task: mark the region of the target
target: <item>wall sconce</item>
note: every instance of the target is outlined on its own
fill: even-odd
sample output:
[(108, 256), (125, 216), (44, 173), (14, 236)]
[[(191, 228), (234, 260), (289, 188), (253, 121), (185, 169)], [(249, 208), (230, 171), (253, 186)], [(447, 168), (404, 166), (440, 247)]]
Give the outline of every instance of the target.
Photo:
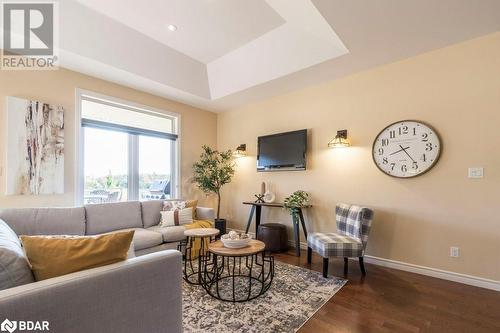
[(233, 153), (233, 157), (237, 158), (241, 157), (245, 157), (246, 155), (246, 144), (240, 144)]
[(347, 137), (347, 130), (338, 130), (336, 135), (335, 138), (328, 143), (328, 147), (331, 148), (342, 148), (349, 147), (350, 143)]

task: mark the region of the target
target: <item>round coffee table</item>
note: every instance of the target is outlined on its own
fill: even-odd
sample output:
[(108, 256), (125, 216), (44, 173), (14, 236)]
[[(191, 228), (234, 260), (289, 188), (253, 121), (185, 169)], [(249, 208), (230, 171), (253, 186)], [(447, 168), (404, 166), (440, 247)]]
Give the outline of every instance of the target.
[(274, 275), (274, 257), (264, 252), (265, 246), (263, 242), (256, 240), (251, 240), (248, 246), (238, 249), (228, 248), (224, 247), (223, 243), (219, 240), (208, 244), (208, 250), (212, 257), (211, 260), (206, 260), (202, 262), (203, 268), (203, 274), (201, 279), (201, 283), (204, 289), (213, 297), (223, 301), (234, 302), (245, 302), (256, 298), (262, 295), (270, 288)]
[[(184, 261), (183, 273), (185, 281), (191, 284), (201, 284), (201, 272), (202, 262), (209, 259), (207, 248), (207, 244), (215, 240), (215, 237), (219, 234), (219, 230), (214, 228), (196, 228), (194, 229), (189, 229), (184, 231), (184, 235), (187, 238), (178, 245), (178, 250), (182, 252)], [(194, 243), (196, 239), (200, 239), (200, 248), (195, 250)]]

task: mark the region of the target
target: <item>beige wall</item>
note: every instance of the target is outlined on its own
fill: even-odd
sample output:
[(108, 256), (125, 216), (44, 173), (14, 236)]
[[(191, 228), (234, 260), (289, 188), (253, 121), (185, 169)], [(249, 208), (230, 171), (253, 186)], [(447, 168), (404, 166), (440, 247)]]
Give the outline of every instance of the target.
[[(230, 227), (244, 229), (249, 208), (240, 203), (253, 198), (253, 194), (258, 192), (262, 181), (271, 181), (279, 201), (294, 190), (301, 189), (311, 192), (314, 207), (307, 212), (307, 223), (310, 231), (335, 231), (334, 207), (337, 202), (357, 203), (372, 207), (376, 214), (368, 249), (370, 255), (492, 279), (500, 280), (500, 112), (500, 33), (490, 35), (334, 81), (267, 100), (218, 115), (218, 148), (234, 148), (241, 143), (247, 143), (249, 156), (239, 160), (235, 181), (224, 190), (223, 203), (223, 215), (230, 219)], [(443, 147), (440, 161), (430, 172), (414, 179), (397, 179), (382, 174), (372, 162), (371, 145), (378, 132), (390, 123), (404, 119), (416, 119), (430, 123), (441, 135)], [(309, 129), (310, 137), (308, 170), (303, 172), (256, 173), (256, 136), (303, 128)], [(327, 143), (338, 129), (348, 129), (353, 148), (332, 150), (327, 148)], [(289, 217), (281, 210), (265, 210), (263, 220), (287, 222), (290, 227)], [(467, 179), (467, 169), (472, 166), (485, 167), (485, 179)], [(460, 246), (461, 258), (449, 258), (449, 246)]]
[[(69, 206), (74, 205), (75, 159), (75, 120), (74, 116), (75, 108), (75, 89), (80, 88), (119, 98), (152, 107), (181, 114), (181, 175), (182, 195), (188, 197), (197, 197), (204, 201), (206, 197), (194, 189), (189, 180), (192, 164), (198, 157), (203, 143), (216, 147), (216, 114), (202, 110), (169, 100), (68, 70), (62, 69), (54, 71), (0, 71), (0, 171), (0, 207), (57, 206)], [(17, 196), (5, 196), (5, 162), (6, 114), (5, 105), (6, 96), (12, 96), (38, 100), (50, 103), (62, 105), (65, 109), (65, 195)]]

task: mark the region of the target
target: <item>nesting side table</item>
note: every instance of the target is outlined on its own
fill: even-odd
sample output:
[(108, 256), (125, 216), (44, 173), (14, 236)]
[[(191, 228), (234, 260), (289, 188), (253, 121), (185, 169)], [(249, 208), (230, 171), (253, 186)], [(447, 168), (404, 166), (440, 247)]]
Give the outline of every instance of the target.
[(236, 303), (249, 301), (263, 295), (270, 288), (274, 275), (274, 257), (264, 252), (266, 246), (263, 242), (256, 240), (251, 240), (248, 246), (238, 249), (226, 248), (220, 240), (208, 244), (208, 248), (209, 254), (202, 263), (203, 268), (202, 285), (209, 295), (219, 300)]
[[(197, 228), (187, 230), (183, 233), (187, 238), (178, 245), (178, 249), (183, 255), (184, 262), (183, 271), (184, 280), (191, 284), (201, 284), (201, 269), (203, 261), (209, 260), (208, 249), (208, 244), (214, 241), (220, 230), (213, 228)], [(195, 250), (194, 244), (196, 239), (200, 239), (200, 248)]]

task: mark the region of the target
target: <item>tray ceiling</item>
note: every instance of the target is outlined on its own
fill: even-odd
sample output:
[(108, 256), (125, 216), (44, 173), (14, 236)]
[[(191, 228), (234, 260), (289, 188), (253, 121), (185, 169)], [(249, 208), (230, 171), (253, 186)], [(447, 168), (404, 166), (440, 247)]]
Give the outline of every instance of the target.
[[(464, 0), (382, 0), (376, 1), (354, 0), (159, 0), (140, 1), (128, 0), (65, 0), (60, 3), (60, 54), (62, 66), (129, 86), (214, 111), (222, 111), (261, 99), (391, 62), (499, 30), (500, 26), (500, 1), (486, 0), (479, 2)], [(176, 31), (169, 30), (168, 25), (175, 25)]]

